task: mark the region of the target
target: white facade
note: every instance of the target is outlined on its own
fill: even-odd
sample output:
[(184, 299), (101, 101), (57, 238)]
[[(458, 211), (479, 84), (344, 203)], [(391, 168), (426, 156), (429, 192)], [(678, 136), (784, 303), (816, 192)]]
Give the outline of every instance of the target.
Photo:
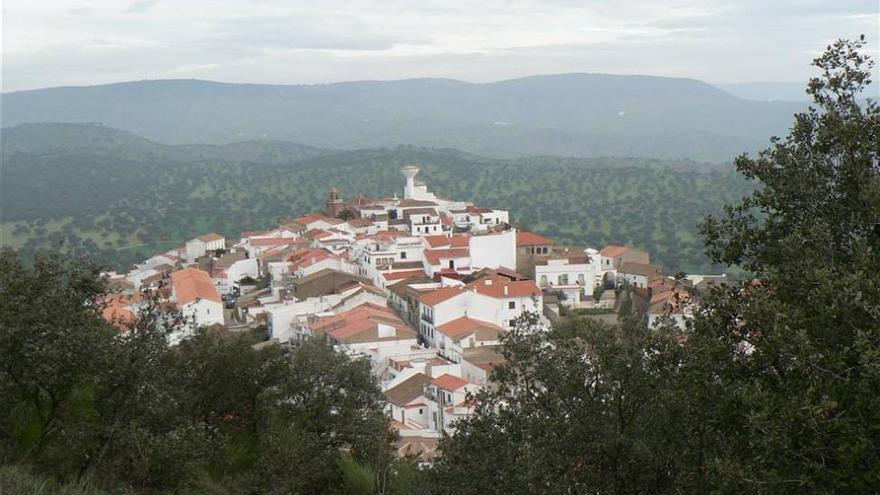
[(223, 305), (219, 302), (206, 299), (197, 299), (189, 303), (180, 306), (181, 313), (185, 320), (185, 326), (188, 331), (192, 331), (199, 327), (225, 323)]
[(565, 301), (560, 301), (565, 305), (570, 306), (578, 304), (582, 299), (591, 297), (597, 281), (597, 276), (593, 263), (570, 263), (568, 258), (547, 260), (546, 264), (535, 265), (535, 279), (542, 290), (552, 289), (562, 291), (566, 296)]
[(471, 261), (471, 265), (474, 269), (506, 267), (512, 269), (516, 267), (516, 229), (510, 229), (504, 232), (479, 235), (474, 235), (469, 238), (469, 246)]

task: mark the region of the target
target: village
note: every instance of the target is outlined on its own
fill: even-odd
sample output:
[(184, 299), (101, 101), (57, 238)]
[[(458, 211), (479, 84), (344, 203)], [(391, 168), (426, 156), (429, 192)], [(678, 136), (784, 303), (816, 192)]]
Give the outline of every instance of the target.
[(726, 281), (725, 275), (668, 275), (650, 263), (649, 253), (631, 246), (563, 246), (536, 233), (516, 229), (506, 211), (438, 197), (416, 178), (420, 169), (411, 165), (403, 168), (403, 197), (344, 200), (335, 187), (329, 190), (324, 211), (284, 220), (274, 230), (243, 232), (237, 240), (211, 233), (189, 240), (181, 247), (151, 257), (125, 273), (106, 273), (111, 291), (103, 317), (125, 330), (143, 308), (145, 295), (154, 294), (185, 317), (183, 324), (167, 338), (174, 345), (202, 327), (231, 332), (265, 331), (262, 345), (290, 346), (307, 339), (316, 339), (354, 357), (368, 359), (387, 403), (386, 410), (398, 438), (399, 453), (431, 459), (441, 436), (454, 434), (456, 421), (472, 413), (474, 405), (469, 396), (489, 385), (492, 368), (505, 360), (499, 348), (503, 334), (517, 328), (527, 331), (547, 331), (560, 315), (576, 315), (613, 323), (622, 311), (638, 313), (652, 326), (664, 321), (684, 328), (702, 291)]

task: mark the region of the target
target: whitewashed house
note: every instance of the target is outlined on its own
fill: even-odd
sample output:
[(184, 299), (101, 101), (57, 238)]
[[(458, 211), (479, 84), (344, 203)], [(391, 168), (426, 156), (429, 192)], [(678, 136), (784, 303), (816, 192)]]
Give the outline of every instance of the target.
[[(174, 300), (186, 319), (185, 328), (186, 334), (198, 327), (224, 323), (224, 310), (221, 297), (208, 273), (195, 268), (187, 268), (171, 274), (172, 300)], [(174, 336), (175, 341), (180, 340), (184, 335)]]

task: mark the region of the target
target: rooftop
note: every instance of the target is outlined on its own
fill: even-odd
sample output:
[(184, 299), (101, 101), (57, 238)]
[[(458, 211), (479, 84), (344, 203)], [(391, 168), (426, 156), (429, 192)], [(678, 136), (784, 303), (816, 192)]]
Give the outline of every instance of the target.
[(194, 268), (187, 268), (171, 274), (171, 279), (176, 295), (178, 304), (183, 305), (193, 302), (199, 299), (205, 299), (217, 302), (221, 302), (221, 298), (209, 274), (201, 270)]

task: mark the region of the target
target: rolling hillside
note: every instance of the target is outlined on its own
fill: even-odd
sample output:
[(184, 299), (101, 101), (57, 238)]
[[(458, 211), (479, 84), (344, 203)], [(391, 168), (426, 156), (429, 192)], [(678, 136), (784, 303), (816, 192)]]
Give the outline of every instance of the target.
[[(422, 169), (421, 176), (437, 194), (509, 209), (516, 222), (565, 242), (595, 246), (611, 242), (624, 242), (647, 248), (667, 270), (713, 271), (703, 253), (696, 225), (706, 213), (719, 211), (723, 202), (741, 197), (750, 187), (731, 167), (694, 162), (633, 158), (566, 158), (549, 156), (518, 159), (491, 159), (452, 149), (437, 149), (409, 146), (349, 151), (320, 150), (288, 143), (254, 142), (231, 145), (167, 146), (115, 129), (96, 125), (42, 124), (3, 129), (3, 168), (0, 184), (0, 242), (31, 252), (41, 247), (58, 246), (97, 255), (110, 265), (130, 263), (160, 249), (170, 248), (196, 235), (215, 230), (233, 238), (242, 231), (272, 226), (279, 217), (290, 217), (322, 207), (328, 187), (337, 186), (346, 197), (391, 195), (402, 191), (401, 166), (416, 162)], [(288, 156), (278, 150), (299, 150)]]
[(451, 147), (488, 156), (509, 158), (535, 155), (594, 156), (629, 156), (727, 161), (743, 151), (761, 148), (769, 135), (783, 134), (800, 104), (743, 100), (706, 83), (690, 79), (592, 74), (569, 74), (531, 77), (483, 84), (441, 79), (351, 82), (321, 85), (279, 85), (233, 84), (194, 80), (144, 81), (85, 87), (62, 87), (3, 94), (2, 118), (5, 126), (31, 122), (98, 122), (166, 143), (226, 143), (256, 140), (281, 140), (328, 148), (351, 149), (407, 145)]

